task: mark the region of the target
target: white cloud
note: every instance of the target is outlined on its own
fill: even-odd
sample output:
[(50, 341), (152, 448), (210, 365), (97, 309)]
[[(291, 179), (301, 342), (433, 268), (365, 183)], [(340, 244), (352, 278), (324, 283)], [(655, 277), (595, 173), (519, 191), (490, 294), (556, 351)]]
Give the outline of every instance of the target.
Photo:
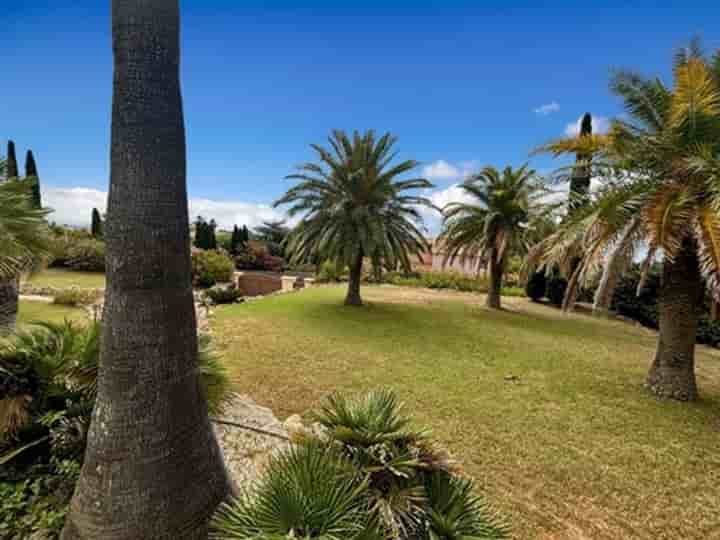
[(443, 160), (438, 160), (423, 168), (423, 176), (430, 180), (446, 180), (455, 179), (459, 177), (461, 173), (458, 168)]
[[(606, 117), (593, 115), (592, 118), (593, 134), (600, 134), (605, 133), (609, 130), (610, 124), (610, 120)], [(583, 116), (581, 115), (576, 122), (567, 124), (565, 131), (565, 135), (569, 137), (573, 137), (578, 135), (580, 131), (580, 128)]]
[(79, 187), (71, 188), (58, 188), (42, 185), (42, 199), (44, 205), (55, 211), (49, 216), (49, 220), (62, 225), (81, 226), (89, 226), (90, 222), (92, 209), (97, 207), (102, 213), (106, 210), (107, 193), (99, 190)]
[(451, 203), (458, 202), (469, 203), (473, 201), (473, 197), (469, 195), (463, 190), (460, 188), (459, 184), (454, 184), (443, 190), (439, 190), (432, 193), (429, 197), (433, 204), (442, 210), (447, 205)]
[(534, 113), (542, 116), (546, 116), (559, 111), (560, 110), (560, 106), (556, 101), (552, 101), (552, 102), (542, 105), (532, 110)]
[(475, 171), (479, 168), (479, 162), (475, 160), (470, 160), (458, 162), (454, 164), (448, 162), (444, 160), (438, 160), (424, 167), (422, 173), (424, 177), (431, 181), (452, 180), (462, 179)]
[[(79, 187), (71, 188), (43, 187), (43, 203), (54, 210), (48, 219), (59, 224), (84, 227), (89, 226), (92, 208), (97, 208), (104, 213), (106, 209), (107, 193), (99, 190)], [(192, 220), (199, 215), (216, 220), (221, 228), (225, 229), (230, 228), (234, 225), (246, 225), (251, 228), (257, 226), (263, 221), (282, 219), (286, 216), (281, 212), (267, 205), (237, 201), (218, 201), (202, 198), (191, 198), (189, 204), (189, 211)]]

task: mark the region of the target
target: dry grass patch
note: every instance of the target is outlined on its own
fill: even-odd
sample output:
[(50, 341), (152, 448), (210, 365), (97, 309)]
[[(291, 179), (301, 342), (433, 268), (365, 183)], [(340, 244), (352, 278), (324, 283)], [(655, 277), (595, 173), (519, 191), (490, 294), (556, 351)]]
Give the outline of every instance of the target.
[(235, 306), (217, 308), (214, 324), (217, 338), (238, 388), (281, 416), (305, 412), (331, 390), (363, 390), (383, 385), (391, 387), (408, 403), (417, 419), (433, 428), (436, 437), (446, 444), (514, 522), (518, 539), (697, 539), (720, 538), (719, 522), (720, 446), (720, 353), (700, 347), (697, 367), (702, 401), (692, 404), (661, 402), (648, 395), (641, 386), (654, 350), (654, 333), (625, 323), (594, 319), (585, 315), (564, 316), (555, 309), (508, 297), (503, 312), (487, 311), (479, 295), (389, 287), (364, 287), (365, 308), (342, 307), (343, 287), (324, 287)]

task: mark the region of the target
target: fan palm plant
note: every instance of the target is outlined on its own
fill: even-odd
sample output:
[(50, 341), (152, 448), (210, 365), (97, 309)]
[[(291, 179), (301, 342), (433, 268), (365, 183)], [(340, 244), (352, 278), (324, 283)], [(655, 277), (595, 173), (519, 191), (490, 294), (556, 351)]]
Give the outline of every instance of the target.
[(360, 293), (363, 259), (368, 256), (377, 265), (381, 260), (385, 267), (401, 267), (408, 271), (411, 267), (411, 255), (418, 255), (427, 250), (419, 207), (435, 208), (428, 199), (417, 194), (416, 190), (432, 188), (432, 184), (424, 178), (399, 178), (417, 167), (418, 162), (411, 160), (393, 164), (395, 155), (393, 149), (397, 138), (388, 133), (377, 139), (372, 129), (362, 134), (355, 131), (352, 137), (336, 129), (329, 138), (329, 148), (318, 145), (311, 145), (319, 157), (319, 162), (300, 165), (297, 172), (286, 177), (299, 182), (276, 202), (275, 206), (290, 204), (288, 215), (302, 215), (302, 219), (291, 233), (287, 241), (287, 250), (293, 262), (318, 261), (330, 260), (350, 267), (348, 292), (345, 303), (349, 305), (362, 305)]
[(490, 284), (486, 305), (491, 308), (501, 308), (500, 299), (503, 275), (509, 257), (514, 254), (524, 254), (547, 225), (552, 206), (542, 201), (548, 192), (534, 171), (525, 166), (515, 169), (508, 167), (501, 171), (489, 166), (484, 168), (479, 174), (470, 177), (460, 184), (461, 191), (473, 201), (449, 203), (444, 209), (444, 227), (439, 239), (446, 249), (446, 260), (452, 264), (457, 258), (464, 262), (471, 257), (478, 261), (478, 268), (486, 264), (489, 268)]
[(659, 336), (656, 354), (647, 378), (647, 386), (655, 395), (689, 401), (698, 397), (694, 369), (694, 352), (699, 306), (704, 286), (716, 299), (720, 298), (720, 90), (720, 52), (706, 60), (696, 41), (690, 47), (679, 51), (675, 58), (673, 83), (670, 87), (658, 79), (648, 79), (634, 72), (621, 71), (612, 76), (611, 89), (624, 103), (629, 119), (614, 121), (608, 134), (558, 140), (545, 145), (544, 149), (557, 155), (582, 153), (593, 157), (593, 172), (602, 184), (583, 209), (573, 212), (557, 231), (534, 249), (530, 260), (570, 269), (568, 262), (580, 252), (582, 261), (571, 272), (564, 307), (571, 306), (580, 286), (592, 278), (605, 262), (606, 279), (614, 279), (637, 256), (644, 254), (643, 277), (655, 260), (662, 260), (663, 271), (659, 305)]
[[(8, 179), (0, 184), (0, 334), (6, 334), (14, 328), (18, 307), (18, 283), (20, 274), (33, 268), (47, 252), (47, 225), (45, 219), (49, 210), (35, 208), (32, 202), (31, 193), (27, 183), (16, 179)], [(4, 162), (0, 162), (0, 176), (4, 168)]]
[(272, 458), (264, 475), (257, 486), (231, 502), (222, 504), (214, 517), (211, 538), (218, 540), (246, 539), (251, 540), (279, 540), (285, 538), (335, 540), (382, 540), (381, 536), (367, 514), (364, 494), (366, 484), (347, 459), (334, 455), (321, 445), (310, 443), (294, 447)]

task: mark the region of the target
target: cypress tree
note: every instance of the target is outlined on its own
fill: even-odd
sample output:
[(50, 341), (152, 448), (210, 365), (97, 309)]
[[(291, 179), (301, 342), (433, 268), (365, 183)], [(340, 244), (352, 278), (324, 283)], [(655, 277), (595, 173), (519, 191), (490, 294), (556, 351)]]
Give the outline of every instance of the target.
[(9, 140), (7, 146), (6, 171), (6, 175), (7, 179), (19, 177), (19, 172), (17, 162), (16, 154), (15, 145), (14, 141)]
[(33, 204), (35, 208), (42, 208), (42, 203), (39, 177), (36, 164), (32, 150), (28, 150), (26, 155), (25, 166), (25, 178), (32, 183), (32, 194)]
[(243, 225), (242, 232), (242, 240), (243, 244), (247, 244), (247, 243), (250, 239), (249, 231), (246, 225)]
[(216, 221), (213, 218), (207, 225), (206, 233), (207, 235), (207, 249), (213, 250), (217, 249), (217, 241), (215, 232), (217, 227)]
[(195, 222), (195, 235), (193, 244), (196, 248), (201, 249), (205, 249), (205, 245), (204, 241), (205, 237), (205, 223), (204, 219), (200, 216), (198, 216)]
[[(576, 163), (570, 180), (569, 201), (569, 207), (571, 211), (580, 207), (584, 204), (589, 193), (591, 179), (590, 176), (590, 165), (589, 163), (590, 157), (580, 153), (576, 155)], [(586, 113), (582, 118), (579, 137), (584, 137), (592, 135), (592, 117), (590, 113)]]
[(230, 246), (230, 251), (232, 254), (236, 254), (239, 252), (239, 248), (242, 243), (242, 237), (241, 239), (242, 234), (240, 229), (235, 225), (234, 225), (231, 237)]
[(97, 208), (93, 208), (92, 212), (91, 229), (91, 233), (93, 237), (98, 239), (103, 237), (103, 224), (101, 216)]

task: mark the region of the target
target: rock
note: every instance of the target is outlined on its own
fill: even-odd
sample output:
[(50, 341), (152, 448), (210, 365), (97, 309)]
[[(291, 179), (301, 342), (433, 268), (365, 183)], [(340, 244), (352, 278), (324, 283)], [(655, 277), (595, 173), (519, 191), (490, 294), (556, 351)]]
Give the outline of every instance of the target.
[(257, 405), (249, 396), (235, 395), (217, 419), (261, 429), (278, 436), (261, 433), (226, 424), (214, 423), (214, 429), (225, 460), (228, 471), (236, 487), (246, 487), (256, 481), (264, 470), (270, 457), (289, 446), (289, 434), (284, 424), (278, 420), (270, 409)]

